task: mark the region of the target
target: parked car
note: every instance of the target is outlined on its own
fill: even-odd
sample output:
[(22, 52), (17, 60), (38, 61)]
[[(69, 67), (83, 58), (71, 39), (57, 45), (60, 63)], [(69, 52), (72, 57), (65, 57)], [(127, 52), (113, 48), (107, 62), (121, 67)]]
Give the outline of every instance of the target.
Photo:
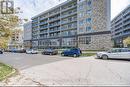
[(82, 53), (82, 51), (78, 48), (71, 48), (73, 49), (68, 49), (62, 52), (61, 55), (64, 56), (68, 56), (79, 57)]
[(9, 52), (14, 52), (15, 53), (17, 49), (9, 49)]
[(58, 51), (54, 49), (50, 48), (49, 49), (45, 49), (42, 53), (44, 55), (57, 55), (58, 53)]
[(15, 52), (17, 53), (26, 53), (26, 50), (24, 49), (20, 49)]
[(130, 59), (130, 49), (128, 48), (114, 48), (106, 52), (98, 52), (97, 54), (97, 58), (108, 59), (109, 58), (122, 59)]
[(9, 52), (18, 53), (25, 53), (27, 51), (24, 49), (10, 49)]
[(0, 50), (0, 54), (3, 54), (3, 52), (1, 48)]
[(33, 49), (28, 49), (27, 51), (26, 49), (26, 54), (38, 54), (38, 51)]

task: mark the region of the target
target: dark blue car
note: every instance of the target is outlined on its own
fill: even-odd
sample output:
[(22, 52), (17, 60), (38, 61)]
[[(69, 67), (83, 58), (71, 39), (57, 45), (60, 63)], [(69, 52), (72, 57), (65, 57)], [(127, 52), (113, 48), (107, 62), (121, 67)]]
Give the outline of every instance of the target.
[(74, 48), (66, 50), (61, 53), (62, 56), (68, 56), (79, 57), (82, 53), (82, 51), (78, 48)]

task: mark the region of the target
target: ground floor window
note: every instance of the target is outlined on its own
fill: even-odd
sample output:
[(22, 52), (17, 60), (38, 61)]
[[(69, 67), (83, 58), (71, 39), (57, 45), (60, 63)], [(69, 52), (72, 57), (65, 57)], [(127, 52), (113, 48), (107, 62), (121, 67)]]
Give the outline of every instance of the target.
[(39, 43), (40, 46), (59, 46), (60, 44), (59, 39), (49, 39), (51, 40), (47, 39), (49, 40), (40, 40)]
[(91, 37), (79, 37), (79, 44), (90, 44), (91, 42)]
[(76, 44), (76, 38), (63, 38), (62, 41), (62, 46), (75, 46)]

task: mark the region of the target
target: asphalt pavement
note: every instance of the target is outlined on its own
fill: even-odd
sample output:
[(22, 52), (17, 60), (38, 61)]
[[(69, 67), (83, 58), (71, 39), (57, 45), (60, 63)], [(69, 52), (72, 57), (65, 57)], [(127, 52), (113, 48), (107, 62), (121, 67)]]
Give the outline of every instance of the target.
[(62, 57), (59, 55), (50, 56), (50, 55), (35, 54), (31, 54), (19, 53), (3, 53), (5, 54), (0, 54), (0, 62), (6, 63), (7, 64), (13, 66), (13, 67), (18, 69), (21, 70), (33, 67), (39, 65), (41, 65), (55, 62), (64, 60), (71, 59), (71, 57)]
[(51, 56), (47, 55), (47, 56), (39, 54), (35, 55), (19, 54), (14, 54), (9, 53), (2, 55), (0, 55), (0, 61), (4, 62), (8, 64), (12, 65), (20, 70), (20, 74), (14, 77), (10, 78), (5, 86), (13, 86), (11, 85), (18, 86), (16, 85), (28, 86), (32, 85), (33, 86), (122, 86), (120, 87), (126, 86), (130, 86), (130, 61), (128, 60), (108, 60), (96, 59), (93, 57), (85, 57), (75, 58), (67, 57), (55, 56)]

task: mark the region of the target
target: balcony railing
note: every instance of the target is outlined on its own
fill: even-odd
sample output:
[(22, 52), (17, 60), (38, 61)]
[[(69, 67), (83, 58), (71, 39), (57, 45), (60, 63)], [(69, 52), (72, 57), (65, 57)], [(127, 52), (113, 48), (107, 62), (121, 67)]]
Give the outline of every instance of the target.
[(40, 30), (45, 29), (49, 28), (47, 27), (49, 26), (43, 26), (45, 27), (40, 27)]
[(32, 23), (38, 23), (38, 20), (33, 20)]
[(49, 30), (50, 33), (55, 32), (59, 32), (61, 30), (59, 29), (55, 29), (53, 30)]
[(77, 11), (73, 12), (69, 14), (62, 15), (64, 14), (62, 14), (61, 18), (64, 18), (77, 14)]
[(32, 27), (37, 27), (39, 25), (37, 24), (33, 24)]
[(50, 17), (60, 14), (60, 11), (58, 11), (58, 12), (50, 14), (49, 17)]
[(42, 22), (38, 25), (44, 25), (48, 23), (49, 22)]
[(48, 16), (38, 19), (41, 21), (42, 20), (48, 20)]
[(50, 19), (49, 22), (57, 21), (60, 20), (60, 17), (56, 17), (58, 18)]
[(69, 23), (76, 22), (77, 20), (78, 19), (74, 19), (70, 21), (63, 21), (62, 20), (61, 25)]
[(49, 26), (50, 28), (58, 26), (60, 26), (60, 23), (56, 23), (58, 24), (50, 25)]
[(62, 31), (67, 30), (74, 29), (78, 27), (76, 26), (73, 26), (71, 27), (62, 28), (61, 26), (61, 29)]
[(73, 6), (62, 9), (61, 8), (61, 12), (62, 12), (72, 9), (77, 7), (77, 5), (73, 5)]

